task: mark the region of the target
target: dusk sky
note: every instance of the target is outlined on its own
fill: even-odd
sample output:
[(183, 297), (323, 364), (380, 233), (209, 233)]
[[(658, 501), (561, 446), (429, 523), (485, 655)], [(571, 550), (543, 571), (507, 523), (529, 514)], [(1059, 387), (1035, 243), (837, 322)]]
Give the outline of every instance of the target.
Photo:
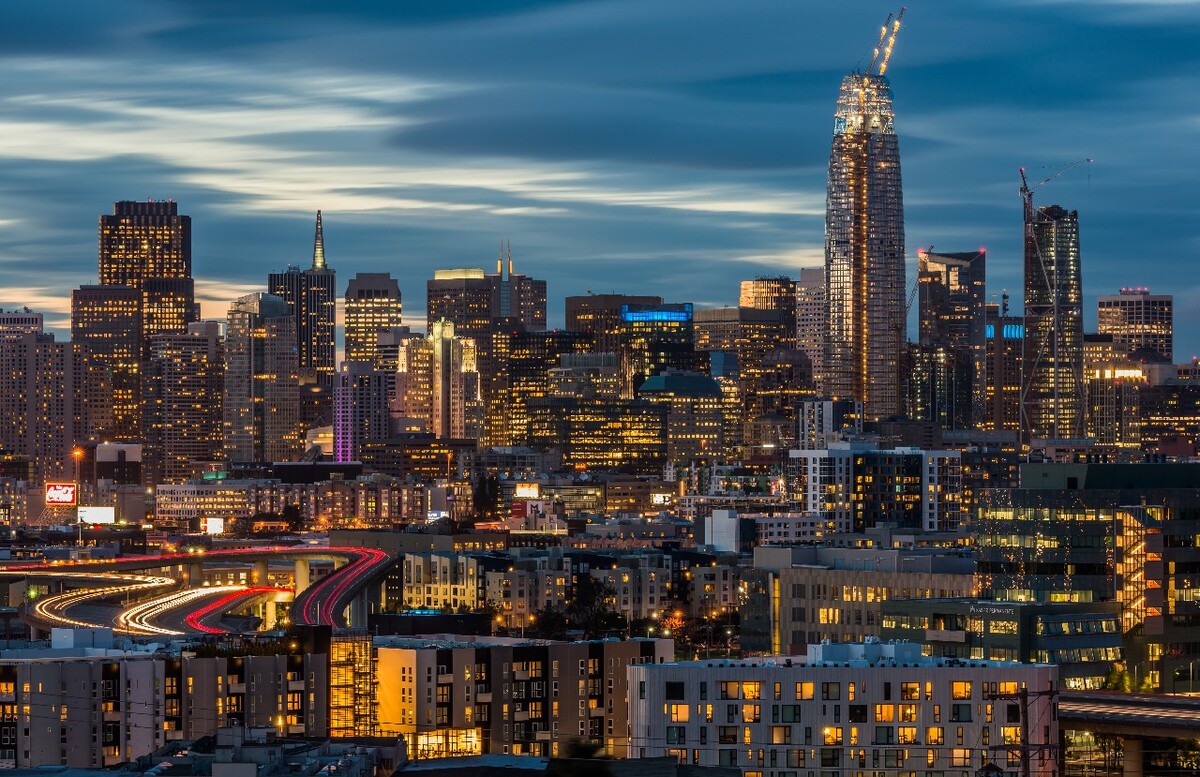
[[(323, 209), (327, 255), (341, 291), (356, 271), (390, 272), (400, 280), (406, 317), (423, 326), (425, 282), (438, 267), (494, 267), (498, 240), (510, 239), (517, 271), (548, 280), (551, 326), (563, 324), (562, 297), (591, 290), (657, 294), (703, 307), (736, 304), (738, 280), (822, 265), (825, 185), (835, 102), (842, 75), (868, 63), (880, 24), (899, 6), (876, 1), (725, 0), (391, 0), (373, 3), (134, 0), (36, 2), (10, 0), (0, 12), (0, 306), (40, 309), (59, 332), (68, 327), (70, 289), (96, 281), (96, 219), (120, 199), (175, 199), (193, 219), (193, 268), (206, 317), (223, 317), (231, 298), (264, 288), (267, 273), (310, 261), (314, 213)], [(953, 252), (987, 247), (989, 291), (1021, 297), (1021, 165), (1034, 183), (1077, 158), (1095, 159), (1037, 190), (1036, 201), (1080, 210), (1086, 325), (1095, 327), (1095, 296), (1133, 284), (1176, 295), (1176, 362), (1200, 352), (1200, 186), (1200, 2), (1033, 1), (910, 2), (890, 66), (904, 179), (910, 282), (918, 246)]]

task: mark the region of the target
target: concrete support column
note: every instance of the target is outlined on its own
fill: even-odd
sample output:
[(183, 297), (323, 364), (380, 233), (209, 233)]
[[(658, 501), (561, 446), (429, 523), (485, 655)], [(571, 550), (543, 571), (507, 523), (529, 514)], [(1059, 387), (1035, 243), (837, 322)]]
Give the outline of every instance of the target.
[(277, 604), (274, 599), (269, 599), (264, 602), (263, 626), (263, 630), (270, 631), (276, 628), (278, 620)]
[(348, 624), (351, 628), (367, 628), (369, 606), (365, 591), (355, 596), (349, 605)]
[(187, 581), (191, 587), (199, 587), (203, 585), (203, 563), (190, 563), (187, 568)]
[(1122, 777), (1143, 777), (1143, 741), (1139, 739), (1126, 737), (1122, 738), (1123, 758)]
[(295, 561), (294, 583), (295, 591), (297, 595), (304, 591), (311, 583), (311, 569), (308, 559), (300, 558)]
[(254, 567), (254, 583), (258, 585), (268, 585), (268, 572), (269, 574), (268, 562), (266, 559), (256, 560)]

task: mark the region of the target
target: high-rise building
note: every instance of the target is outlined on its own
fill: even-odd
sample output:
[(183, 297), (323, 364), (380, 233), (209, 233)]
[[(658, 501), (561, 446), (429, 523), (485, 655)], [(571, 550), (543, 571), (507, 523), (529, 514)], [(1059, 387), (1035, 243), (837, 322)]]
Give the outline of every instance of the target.
[(294, 320), (285, 300), (273, 295), (256, 293), (241, 297), (231, 305), (228, 315), (225, 346), (225, 378), (223, 406), (224, 453), (229, 462), (271, 462), (292, 460), (301, 452), (300, 395)]
[(394, 389), (396, 373), (379, 370), (369, 363), (347, 361), (342, 363), (334, 390), (333, 416), (335, 460), (341, 462), (360, 461), (364, 445), (370, 441), (387, 439), (390, 431), (390, 414), (389, 399)]
[(123, 285), (136, 289), (144, 296), (141, 339), (144, 349), (149, 347), (150, 337), (161, 331), (183, 331), (187, 323), (197, 318), (191, 268), (191, 218), (179, 214), (177, 202), (167, 201), (121, 201), (114, 203), (113, 214), (99, 216), (99, 284), (104, 285)]
[(722, 392), (720, 384), (710, 376), (696, 373), (667, 372), (647, 378), (638, 389), (637, 398), (667, 407), (667, 458), (671, 462), (685, 466), (692, 462), (712, 460), (724, 456)]
[(828, 305), (828, 324), (822, 371), (824, 393), (836, 398), (861, 401), (868, 420), (897, 415), (901, 411), (900, 358), (905, 332), (905, 261), (904, 216), (898, 139), (895, 133), (891, 91), (881, 65), (879, 72), (853, 73), (844, 78), (837, 103), (828, 178), (825, 246)]
[(1025, 302), (1024, 383), (1022, 391), (1022, 433), (1026, 439), (1082, 438), (1085, 430), (1085, 400), (1081, 270), (1078, 213), (1055, 205), (1034, 208), (1030, 194), (1025, 209)]
[(1114, 344), (1123, 354), (1142, 361), (1137, 352), (1153, 351), (1165, 362), (1173, 360), (1173, 296), (1166, 294), (1151, 295), (1148, 288), (1122, 288), (1118, 295), (1099, 296), (1097, 303), (1099, 333), (1113, 335)]
[(90, 359), (85, 350), (73, 343), (56, 342), (53, 334), (25, 333), (0, 334), (0, 449), (9, 454), (27, 457), (32, 462), (34, 483), (57, 480), (78, 480), (77, 463), (72, 454), (77, 444), (93, 438), (98, 419), (103, 419), (105, 409), (96, 392), (89, 390), (88, 383), (98, 377), (95, 370), (89, 368)]
[(615, 353), (619, 347), (622, 324), (621, 309), (627, 305), (632, 309), (657, 306), (663, 303), (662, 297), (643, 295), (607, 294), (590, 294), (565, 297), (565, 326), (568, 331), (591, 334), (595, 341), (595, 351), (599, 353), (610, 352)]
[(295, 317), (301, 381), (314, 382), (328, 390), (332, 387), (336, 370), (335, 339), (336, 306), (335, 271), (326, 264), (321, 211), (317, 210), (312, 265), (305, 270), (290, 265), (285, 272), (269, 274), (268, 293), (284, 299)]
[(508, 426), (510, 439), (516, 444), (526, 444), (529, 432), (529, 415), (527, 406), (530, 401), (551, 395), (552, 386), (551, 371), (560, 366), (562, 356), (566, 354), (582, 354), (590, 351), (593, 344), (592, 336), (583, 333), (560, 330), (514, 333), (509, 341), (508, 376)]
[(439, 438), (478, 439), (482, 436), (483, 415), (477, 359), (477, 348), (475, 339), (457, 336), (454, 324), (447, 321), (436, 321), (427, 338), (412, 338), (400, 344), (392, 416), (406, 425), (413, 419)]
[(797, 347), (808, 357), (816, 385), (821, 386), (825, 336), (828, 328), (828, 316), (825, 272), (825, 268), (802, 268), (796, 285), (797, 307)]
[(795, 342), (790, 339), (796, 335), (798, 306), (797, 283), (794, 279), (787, 277), (760, 277), (754, 280), (741, 280), (738, 307), (745, 308), (780, 311), (790, 332), (787, 344), (780, 347), (792, 348)]
[(989, 303), (985, 305), (985, 397), (981, 428), (985, 430), (1007, 430), (1019, 432), (1021, 428), (1021, 403), (1024, 333), (1024, 318), (1010, 315), (1008, 307), (1008, 294), (1003, 294), (1001, 304)]
[(218, 320), (189, 323), (186, 333), (158, 333), (151, 339), (150, 358), (146, 370), (145, 436), (157, 483), (181, 483), (198, 475), (198, 464), (221, 458), (223, 440), (222, 411), (224, 372), (223, 340)]
[(71, 297), (72, 311), (71, 321), (72, 341), (84, 349), (90, 356), (109, 370), (113, 427), (111, 431), (114, 438), (122, 440), (136, 440), (142, 436), (142, 373), (143, 356), (142, 293), (134, 287), (125, 285), (90, 285), (74, 290)]
[(926, 415), (913, 416), (922, 420), (935, 420), (948, 429), (974, 429), (981, 421), (985, 391), (985, 270), (986, 254), (984, 250), (956, 253), (936, 253), (932, 249), (918, 251), (918, 295), (919, 345), (942, 352), (940, 360), (948, 363), (946, 371), (956, 379), (927, 387), (920, 393), (931, 399)]
[(27, 333), (42, 334), (44, 325), (44, 314), (25, 308), (23, 310), (5, 311), (0, 311), (0, 336), (12, 334), (23, 334)]
[(401, 294), (397, 281), (386, 273), (358, 273), (349, 282), (345, 299), (345, 360), (380, 364), (377, 346), (378, 334), (402, 326), (402, 303)]
[(702, 367), (703, 359), (697, 359), (694, 334), (693, 304), (689, 303), (666, 303), (652, 307), (623, 305), (621, 312), (622, 323), (619, 348), (622, 371), (622, 397), (633, 398), (637, 389), (645, 379), (666, 369), (690, 371)]

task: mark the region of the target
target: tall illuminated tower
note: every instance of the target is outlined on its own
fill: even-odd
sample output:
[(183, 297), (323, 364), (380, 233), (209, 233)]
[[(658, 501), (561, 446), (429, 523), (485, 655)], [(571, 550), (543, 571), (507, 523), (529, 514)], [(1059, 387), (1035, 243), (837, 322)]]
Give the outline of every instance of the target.
[(386, 273), (358, 273), (349, 282), (345, 296), (345, 361), (373, 363), (379, 366), (378, 335), (402, 326), (402, 297), (397, 281)]
[(903, 206), (899, 152), (889, 83), (884, 74), (899, 25), (897, 18), (884, 50), (882, 33), (875, 57), (864, 73), (855, 72), (844, 77), (837, 104), (828, 177), (825, 256), (828, 302), (828, 331), (825, 341), (824, 392), (834, 397), (861, 401), (867, 418), (876, 419), (898, 414), (901, 404), (899, 356), (905, 329), (905, 260)]
[(314, 382), (327, 389), (333, 387), (335, 371), (335, 330), (336, 308), (335, 271), (326, 265), (321, 211), (317, 210), (312, 265), (307, 271), (290, 265), (284, 273), (269, 273), (268, 292), (285, 299), (295, 319), (301, 380), (307, 382)]

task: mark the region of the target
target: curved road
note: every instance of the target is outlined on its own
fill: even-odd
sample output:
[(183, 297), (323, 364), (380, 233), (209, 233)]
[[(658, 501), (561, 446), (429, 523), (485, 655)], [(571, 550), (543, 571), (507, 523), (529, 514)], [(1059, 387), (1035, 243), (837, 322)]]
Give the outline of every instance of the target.
[[(85, 586), (40, 599), (26, 610), (26, 617), (37, 625), (102, 626), (72, 617), (66, 612), (73, 607), (113, 597), (140, 597), (158, 589), (178, 587), (182, 582), (168, 577), (128, 574), (135, 570), (148, 570), (213, 561), (254, 561), (278, 558), (322, 558), (345, 559), (350, 561), (299, 594), (292, 607), (292, 622), (297, 624), (345, 627), (343, 611), (363, 588), (381, 577), (391, 566), (392, 558), (383, 551), (365, 548), (298, 546), (207, 551), (202, 554), (178, 553), (73, 562), (13, 565), (0, 570), (0, 575), (42, 576)], [(202, 633), (225, 633), (203, 622), (230, 610), (246, 597), (267, 592), (238, 586), (218, 586), (170, 591), (126, 609), (116, 619), (115, 631), (140, 636), (185, 634), (161, 623), (169, 615), (183, 614), (187, 629)], [(198, 601), (223, 592), (227, 595), (198, 609), (193, 608)]]

